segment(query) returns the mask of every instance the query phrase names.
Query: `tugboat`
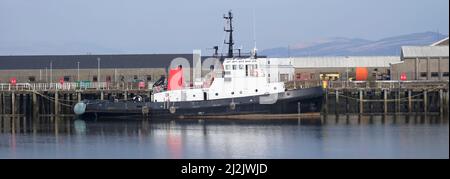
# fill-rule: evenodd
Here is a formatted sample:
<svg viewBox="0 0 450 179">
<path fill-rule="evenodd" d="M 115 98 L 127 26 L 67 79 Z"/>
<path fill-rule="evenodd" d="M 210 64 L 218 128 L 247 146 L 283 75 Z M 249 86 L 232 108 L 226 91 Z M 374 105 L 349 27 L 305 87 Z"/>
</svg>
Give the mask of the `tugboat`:
<svg viewBox="0 0 450 179">
<path fill-rule="evenodd" d="M 219 68 L 213 66 L 210 71 L 204 78 L 196 79 L 197 83 L 187 88 L 182 77 L 184 67 L 180 66 L 174 69 L 170 69 L 168 79 L 160 79 L 154 85 L 151 100 L 146 102 L 139 96 L 129 101 L 89 100 L 85 100 L 75 105 L 74 111 L 77 116 L 93 115 L 97 117 L 108 116 L 140 116 L 144 115 L 149 117 L 158 119 L 165 118 L 208 116 L 241 115 L 250 114 L 290 114 L 314 112 L 320 112 L 324 92 L 321 86 L 288 90 L 285 86 L 284 82 L 270 82 L 267 74 L 271 67 L 267 58 L 258 58 L 256 48 L 254 49 L 249 57 L 235 57 L 233 54 L 233 39 L 232 14 L 230 11 L 228 15 L 223 17 L 228 20 L 229 29 L 224 31 L 229 32 L 229 41 L 225 42 L 228 46 L 228 52 L 227 57 L 222 60 Z"/>
</svg>

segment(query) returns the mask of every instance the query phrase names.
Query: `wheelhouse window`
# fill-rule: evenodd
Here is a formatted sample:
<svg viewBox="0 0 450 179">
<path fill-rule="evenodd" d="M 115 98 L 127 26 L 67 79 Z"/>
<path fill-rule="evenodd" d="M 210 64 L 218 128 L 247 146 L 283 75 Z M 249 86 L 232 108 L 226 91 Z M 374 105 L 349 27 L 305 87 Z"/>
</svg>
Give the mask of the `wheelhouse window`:
<svg viewBox="0 0 450 179">
<path fill-rule="evenodd" d="M 34 76 L 29 76 L 28 80 L 30 81 L 28 82 L 35 82 L 36 81 Z"/>
<path fill-rule="evenodd" d="M 107 76 L 106 78 L 106 82 L 111 82 L 112 80 L 111 76 Z"/>
<path fill-rule="evenodd" d="M 245 65 L 245 75 L 248 76 L 249 72 L 249 65 Z"/>
</svg>

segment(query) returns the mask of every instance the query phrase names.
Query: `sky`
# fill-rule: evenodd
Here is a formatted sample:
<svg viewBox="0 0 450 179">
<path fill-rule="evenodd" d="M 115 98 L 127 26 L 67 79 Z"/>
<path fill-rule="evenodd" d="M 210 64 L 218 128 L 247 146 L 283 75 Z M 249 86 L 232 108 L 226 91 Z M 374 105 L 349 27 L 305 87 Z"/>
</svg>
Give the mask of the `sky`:
<svg viewBox="0 0 450 179">
<path fill-rule="evenodd" d="M 235 19 L 235 36 L 236 46 L 242 46 L 244 50 L 253 48 L 255 38 L 258 50 L 283 46 L 300 42 L 333 37 L 361 38 L 371 40 L 412 33 L 430 31 L 449 34 L 449 0 L 244 0 L 139 0 L 0 0 L 0 54 L 33 53 L 74 54 L 83 53 L 190 53 L 197 48 L 208 54 L 208 48 L 217 45 L 222 46 L 225 37 L 223 15 L 229 10 L 233 11 Z"/>
</svg>

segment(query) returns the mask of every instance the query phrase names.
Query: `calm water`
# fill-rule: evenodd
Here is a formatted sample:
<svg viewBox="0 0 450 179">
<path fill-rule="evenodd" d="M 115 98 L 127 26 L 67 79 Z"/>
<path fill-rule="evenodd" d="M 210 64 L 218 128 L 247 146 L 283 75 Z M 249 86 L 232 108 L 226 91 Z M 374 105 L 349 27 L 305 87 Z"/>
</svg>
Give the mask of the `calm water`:
<svg viewBox="0 0 450 179">
<path fill-rule="evenodd" d="M 42 118 L 38 120 L 20 118 L 13 120 L 8 117 L 0 117 L 0 158 L 167 158 L 171 159 L 184 158 L 449 158 L 449 130 L 448 117 L 430 116 L 342 116 L 328 115 L 316 120 L 260 121 L 247 122 L 243 121 L 206 121 L 202 120 L 161 122 L 147 121 L 128 121 L 120 120 L 96 121 L 86 120 Z"/>
</svg>

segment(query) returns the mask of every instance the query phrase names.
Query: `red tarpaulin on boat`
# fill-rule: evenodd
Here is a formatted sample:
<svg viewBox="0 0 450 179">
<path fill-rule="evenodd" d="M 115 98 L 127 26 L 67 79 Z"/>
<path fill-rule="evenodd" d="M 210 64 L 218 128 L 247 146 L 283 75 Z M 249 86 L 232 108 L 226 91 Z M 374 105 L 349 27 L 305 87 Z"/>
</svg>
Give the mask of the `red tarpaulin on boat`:
<svg viewBox="0 0 450 179">
<path fill-rule="evenodd" d="M 177 68 L 175 69 L 170 69 L 169 73 L 168 86 L 168 90 L 176 90 L 183 89 L 184 83 L 183 77 L 183 73 L 182 68 Z"/>
</svg>

